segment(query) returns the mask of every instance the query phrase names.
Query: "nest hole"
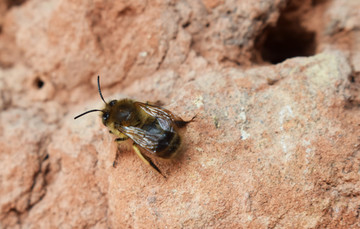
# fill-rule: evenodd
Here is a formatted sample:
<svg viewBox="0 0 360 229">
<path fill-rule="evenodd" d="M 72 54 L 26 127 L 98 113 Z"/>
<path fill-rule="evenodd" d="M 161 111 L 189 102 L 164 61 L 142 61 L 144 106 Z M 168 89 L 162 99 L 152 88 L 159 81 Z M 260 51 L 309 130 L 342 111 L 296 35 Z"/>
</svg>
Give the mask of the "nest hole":
<svg viewBox="0 0 360 229">
<path fill-rule="evenodd" d="M 316 50 L 316 33 L 308 30 L 301 25 L 300 14 L 294 14 L 293 4 L 283 10 L 275 26 L 269 26 L 265 28 L 263 33 L 259 35 L 256 40 L 255 47 L 260 55 L 257 56 L 263 61 L 269 62 L 275 64 L 282 62 L 286 59 L 301 56 L 311 56 L 315 54 Z"/>
<path fill-rule="evenodd" d="M 39 78 L 36 78 L 34 83 L 37 88 L 39 89 L 43 88 L 43 87 L 45 83 L 42 79 L 38 77 Z"/>
</svg>

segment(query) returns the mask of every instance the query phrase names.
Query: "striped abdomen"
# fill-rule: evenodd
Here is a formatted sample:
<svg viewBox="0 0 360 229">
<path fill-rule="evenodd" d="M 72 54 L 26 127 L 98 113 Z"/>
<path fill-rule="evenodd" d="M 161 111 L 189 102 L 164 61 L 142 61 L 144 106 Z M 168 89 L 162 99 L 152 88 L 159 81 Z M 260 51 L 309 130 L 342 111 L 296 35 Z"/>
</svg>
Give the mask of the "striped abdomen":
<svg viewBox="0 0 360 229">
<path fill-rule="evenodd" d="M 175 156 L 176 152 L 180 147 L 181 141 L 181 139 L 178 133 L 175 132 L 165 131 L 161 139 L 159 139 L 158 144 L 156 148 L 156 155 L 163 158 L 170 158 L 174 156 Z"/>
</svg>

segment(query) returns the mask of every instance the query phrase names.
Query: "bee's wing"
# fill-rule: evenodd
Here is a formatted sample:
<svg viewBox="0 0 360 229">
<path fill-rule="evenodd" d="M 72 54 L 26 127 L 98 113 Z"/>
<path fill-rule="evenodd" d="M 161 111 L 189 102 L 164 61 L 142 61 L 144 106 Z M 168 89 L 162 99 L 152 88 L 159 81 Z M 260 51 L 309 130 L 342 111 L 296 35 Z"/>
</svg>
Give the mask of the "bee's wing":
<svg viewBox="0 0 360 229">
<path fill-rule="evenodd" d="M 164 136 L 160 133 L 152 133 L 150 132 L 137 127 L 129 126 L 121 126 L 117 128 L 119 129 L 119 131 L 131 138 L 136 144 L 153 154 L 156 153 L 156 150 L 159 140 Z"/>
<path fill-rule="evenodd" d="M 147 104 L 146 103 L 136 102 L 135 104 L 137 105 L 143 110 L 150 115 L 157 118 L 160 125 L 164 130 L 172 130 L 172 125 L 175 124 L 179 127 L 185 126 L 187 123 L 193 121 L 191 120 L 189 121 L 185 121 L 181 118 L 168 110 L 161 107 Z"/>
</svg>

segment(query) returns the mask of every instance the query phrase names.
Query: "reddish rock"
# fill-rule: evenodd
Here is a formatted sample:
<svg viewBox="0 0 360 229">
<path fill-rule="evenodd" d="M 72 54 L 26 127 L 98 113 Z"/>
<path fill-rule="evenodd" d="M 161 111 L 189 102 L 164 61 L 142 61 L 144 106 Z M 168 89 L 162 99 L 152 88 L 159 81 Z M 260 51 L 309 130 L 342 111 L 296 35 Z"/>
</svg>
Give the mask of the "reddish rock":
<svg viewBox="0 0 360 229">
<path fill-rule="evenodd" d="M 359 15 L 360 5 L 359 1 L 250 1 L 140 1 L 47 1 L 30 0 L 0 3 L 0 228 L 213 228 L 360 228 L 360 63 Z M 102 91 L 106 100 L 129 97 L 141 101 L 161 101 L 165 107 L 187 120 L 197 114 L 197 118 L 183 130 L 183 148 L 174 160 L 153 159 L 167 177 L 163 178 L 142 162 L 133 152 L 129 141 L 118 145 L 95 112 L 75 120 L 75 116 L 86 110 L 103 107 L 103 103 L 97 93 L 96 75 L 101 75 Z M 119 159 L 115 169 L 112 164 L 118 152 Z"/>
</svg>

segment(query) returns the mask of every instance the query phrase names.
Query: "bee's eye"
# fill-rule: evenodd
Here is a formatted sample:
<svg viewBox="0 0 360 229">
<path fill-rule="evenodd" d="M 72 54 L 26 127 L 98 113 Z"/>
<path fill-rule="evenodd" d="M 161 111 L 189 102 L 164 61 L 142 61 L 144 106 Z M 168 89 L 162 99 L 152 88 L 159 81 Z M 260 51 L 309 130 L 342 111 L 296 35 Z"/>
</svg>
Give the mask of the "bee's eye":
<svg viewBox="0 0 360 229">
<path fill-rule="evenodd" d="M 103 112 L 102 119 L 103 123 L 105 124 L 107 121 L 109 117 L 109 113 L 105 112 L 104 114 Z"/>
<path fill-rule="evenodd" d="M 111 107 L 115 105 L 117 101 L 118 100 L 113 100 L 109 102 L 109 106 L 111 106 Z"/>
</svg>

